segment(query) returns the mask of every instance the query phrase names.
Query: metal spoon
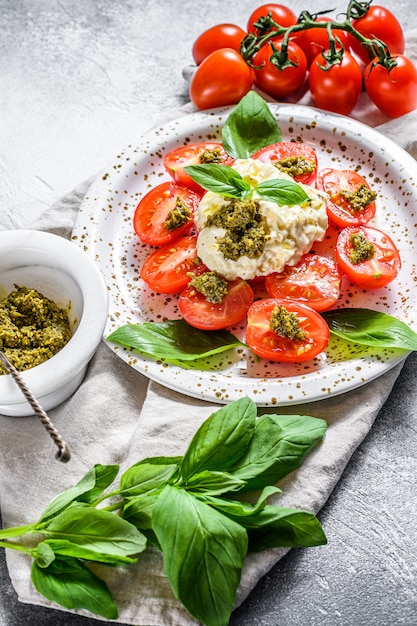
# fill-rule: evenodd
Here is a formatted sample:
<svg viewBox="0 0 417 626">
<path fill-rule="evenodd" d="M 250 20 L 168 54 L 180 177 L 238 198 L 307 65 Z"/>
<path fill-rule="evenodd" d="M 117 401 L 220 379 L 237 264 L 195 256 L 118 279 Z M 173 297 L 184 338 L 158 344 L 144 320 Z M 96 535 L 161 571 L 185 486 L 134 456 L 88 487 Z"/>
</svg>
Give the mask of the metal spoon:
<svg viewBox="0 0 417 626">
<path fill-rule="evenodd" d="M 14 380 L 19 387 L 28 402 L 58 447 L 59 449 L 55 458 L 65 463 L 70 460 L 70 451 L 67 445 L 61 437 L 47 414 L 27 386 L 19 372 L 1 350 L 0 353 L 0 361 L 11 375 Z"/>
</svg>

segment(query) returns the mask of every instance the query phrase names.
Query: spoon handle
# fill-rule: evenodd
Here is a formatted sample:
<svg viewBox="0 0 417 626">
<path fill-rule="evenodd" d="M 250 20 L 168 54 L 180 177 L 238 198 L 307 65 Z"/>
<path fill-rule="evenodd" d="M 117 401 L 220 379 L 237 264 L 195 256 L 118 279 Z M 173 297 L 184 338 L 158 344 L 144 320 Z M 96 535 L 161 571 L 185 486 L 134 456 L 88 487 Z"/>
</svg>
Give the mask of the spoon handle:
<svg viewBox="0 0 417 626">
<path fill-rule="evenodd" d="M 1 350 L 0 353 L 0 361 L 3 364 L 19 387 L 28 402 L 58 447 L 59 449 L 56 455 L 57 459 L 63 462 L 68 462 L 70 459 L 70 451 L 67 445 L 61 437 L 47 414 L 29 389 L 18 371 Z"/>
</svg>

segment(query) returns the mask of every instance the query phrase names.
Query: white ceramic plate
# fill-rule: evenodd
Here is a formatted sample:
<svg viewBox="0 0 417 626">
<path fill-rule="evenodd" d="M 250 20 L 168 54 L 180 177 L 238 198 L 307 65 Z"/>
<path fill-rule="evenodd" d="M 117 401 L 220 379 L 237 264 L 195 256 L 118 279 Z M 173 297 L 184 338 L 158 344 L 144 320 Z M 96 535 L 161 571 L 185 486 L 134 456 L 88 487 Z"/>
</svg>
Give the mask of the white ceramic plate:
<svg viewBox="0 0 417 626">
<path fill-rule="evenodd" d="M 132 218 L 139 200 L 153 186 L 169 179 L 162 162 L 164 153 L 187 142 L 216 141 L 221 137 L 221 128 L 231 109 L 225 108 L 189 114 L 152 129 L 136 143 L 127 147 L 94 183 L 86 195 L 78 215 L 73 238 L 98 264 L 107 283 L 110 295 L 110 306 L 106 335 L 124 324 L 179 318 L 175 296 L 164 296 L 151 292 L 139 277 L 139 267 L 151 250 L 139 241 L 133 230 Z M 318 154 L 320 168 L 328 167 L 357 169 L 369 182 L 377 195 L 377 215 L 373 224 L 389 233 L 399 247 L 403 266 L 398 278 L 387 287 L 373 292 L 364 293 L 345 281 L 340 306 L 361 307 L 384 311 L 404 321 L 416 330 L 417 291 L 416 286 L 417 233 L 416 222 L 417 190 L 417 163 L 408 153 L 374 130 L 349 118 L 325 113 L 306 106 L 271 104 L 271 109 L 278 121 L 284 140 L 297 139 L 313 145 Z M 108 343 L 121 358 L 141 373 L 167 387 L 204 400 L 225 403 L 244 396 L 251 397 L 259 406 L 280 406 L 319 400 L 352 390 L 378 377 L 405 358 L 406 352 L 398 350 L 373 350 L 332 338 L 326 351 L 314 360 L 299 364 L 277 364 L 254 359 L 246 349 L 228 353 L 202 364 L 202 370 L 187 370 L 155 361 Z M 232 331 L 243 337 L 245 329 L 241 326 Z"/>
</svg>

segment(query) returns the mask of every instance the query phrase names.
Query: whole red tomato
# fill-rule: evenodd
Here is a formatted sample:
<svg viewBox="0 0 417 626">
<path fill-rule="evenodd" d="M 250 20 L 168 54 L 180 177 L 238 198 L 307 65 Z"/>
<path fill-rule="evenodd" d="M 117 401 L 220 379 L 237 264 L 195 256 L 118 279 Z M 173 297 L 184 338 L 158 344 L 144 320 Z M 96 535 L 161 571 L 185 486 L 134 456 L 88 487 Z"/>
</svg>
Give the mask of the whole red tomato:
<svg viewBox="0 0 417 626">
<path fill-rule="evenodd" d="M 362 74 L 359 65 L 350 53 L 345 51 L 341 61 L 332 66 L 326 70 L 321 69 L 326 65 L 322 54 L 317 55 L 310 68 L 309 77 L 309 86 L 311 94 L 317 107 L 344 115 L 348 115 L 353 109 L 357 103 L 361 93 L 362 87 Z"/>
<path fill-rule="evenodd" d="M 253 12 L 250 16 L 247 25 L 247 32 L 257 34 L 257 29 L 252 25 L 258 21 L 260 17 L 266 17 L 270 13 L 273 20 L 281 26 L 288 27 L 297 24 L 297 15 L 289 8 L 283 5 L 271 3 L 262 5 L 255 10 Z"/>
<path fill-rule="evenodd" d="M 417 108 L 417 69 L 411 60 L 400 54 L 393 57 L 397 64 L 390 70 L 377 63 L 377 59 L 375 59 L 365 68 L 364 79 L 365 88 L 371 100 L 381 111 L 390 117 L 396 118 L 409 112 Z"/>
<path fill-rule="evenodd" d="M 402 27 L 396 17 L 387 8 L 376 5 L 370 7 L 364 17 L 352 20 L 352 24 L 357 31 L 364 36 L 371 39 L 377 38 L 383 41 L 388 47 L 391 54 L 397 53 L 403 54 L 405 45 Z M 370 59 L 369 54 L 356 38 L 350 37 L 352 51 L 365 63 L 369 63 Z"/>
<path fill-rule="evenodd" d="M 250 68 L 237 51 L 231 48 L 223 48 L 213 52 L 201 62 L 192 78 L 190 85 L 190 98 L 198 109 L 205 109 L 236 104 L 251 89 L 254 79 L 254 71 Z"/>
<path fill-rule="evenodd" d="M 310 67 L 312 62 L 319 53 L 329 48 L 328 32 L 326 28 L 316 28 L 312 27 L 296 34 L 294 37 L 295 42 L 303 49 L 307 59 L 308 67 Z M 339 29 L 332 29 L 332 34 L 339 39 L 345 49 L 349 49 L 349 40 L 346 32 Z M 330 17 L 317 17 L 316 22 L 324 23 L 331 22 Z M 340 44 L 336 44 L 336 48 L 340 48 Z"/>
<path fill-rule="evenodd" d="M 269 60 L 272 54 L 272 50 L 269 44 L 264 45 L 258 53 L 254 56 L 253 61 L 254 65 L 260 68 L 255 71 L 255 84 L 262 90 L 275 99 L 284 98 L 295 92 L 303 83 L 305 79 L 307 70 L 307 61 L 303 51 L 294 41 L 289 41 L 288 48 L 288 58 L 296 65 L 287 67 L 283 69 L 279 69 Z M 279 40 L 274 42 L 276 50 L 281 50 L 282 44 Z"/>
<path fill-rule="evenodd" d="M 233 24 L 226 23 L 216 25 L 203 32 L 195 41 L 192 49 L 192 53 L 195 63 L 198 65 L 210 54 L 216 50 L 223 48 L 231 48 L 239 52 L 241 42 L 247 33 L 242 28 Z"/>
</svg>

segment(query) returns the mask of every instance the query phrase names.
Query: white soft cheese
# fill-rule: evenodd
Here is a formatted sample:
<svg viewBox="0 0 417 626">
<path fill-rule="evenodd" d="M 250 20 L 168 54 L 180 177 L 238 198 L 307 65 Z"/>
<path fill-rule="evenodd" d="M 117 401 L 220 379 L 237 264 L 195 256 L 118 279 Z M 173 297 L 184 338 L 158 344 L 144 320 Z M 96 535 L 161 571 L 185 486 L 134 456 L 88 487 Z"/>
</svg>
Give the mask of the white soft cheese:
<svg viewBox="0 0 417 626">
<path fill-rule="evenodd" d="M 326 194 L 306 185 L 301 185 L 310 199 L 300 205 L 280 206 L 271 201 L 261 200 L 254 190 L 253 198 L 259 200 L 260 210 L 264 220 L 263 224 L 268 235 L 261 257 L 254 259 L 244 255 L 236 260 L 227 259 L 219 249 L 218 243 L 226 233 L 225 229 L 217 227 L 204 227 L 208 217 L 219 212 L 230 200 L 212 192 L 206 192 L 199 205 L 195 218 L 195 222 L 199 232 L 197 243 L 197 255 L 209 269 L 217 272 L 230 281 L 238 277 L 248 279 L 267 275 L 273 272 L 281 272 L 285 265 L 295 265 L 305 253 L 310 250 L 314 242 L 323 239 L 328 226 L 328 220 L 326 210 Z M 281 172 L 271 164 L 251 159 L 240 159 L 235 161 L 232 167 L 237 170 L 246 181 L 254 187 L 259 183 L 267 180 L 280 178 L 293 180 L 290 176 Z"/>
</svg>

